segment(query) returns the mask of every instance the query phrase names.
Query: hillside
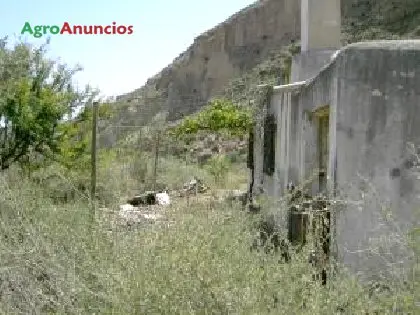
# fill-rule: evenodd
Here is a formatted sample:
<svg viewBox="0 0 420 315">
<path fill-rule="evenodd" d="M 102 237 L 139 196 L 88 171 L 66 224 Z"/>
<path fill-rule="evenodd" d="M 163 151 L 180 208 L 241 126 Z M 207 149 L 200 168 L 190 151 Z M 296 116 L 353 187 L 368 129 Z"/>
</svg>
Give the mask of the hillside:
<svg viewBox="0 0 420 315">
<path fill-rule="evenodd" d="M 261 0 L 240 11 L 212 29 L 197 37 L 191 46 L 159 73 L 147 81 L 146 85 L 130 93 L 117 97 L 118 114 L 111 123 L 112 125 L 135 126 L 143 125 L 159 112 L 164 111 L 168 113 L 168 120 L 173 121 L 197 111 L 213 97 L 223 95 L 238 101 L 246 101 L 252 93 L 252 87 L 259 83 L 270 81 L 276 81 L 287 73 L 291 55 L 290 46 L 299 41 L 300 29 L 300 0 Z M 343 44 L 364 40 L 420 37 L 420 0 L 342 0 L 343 31 Z M 115 142 L 116 137 L 112 127 L 101 131 L 101 143 L 108 145 Z"/>
</svg>

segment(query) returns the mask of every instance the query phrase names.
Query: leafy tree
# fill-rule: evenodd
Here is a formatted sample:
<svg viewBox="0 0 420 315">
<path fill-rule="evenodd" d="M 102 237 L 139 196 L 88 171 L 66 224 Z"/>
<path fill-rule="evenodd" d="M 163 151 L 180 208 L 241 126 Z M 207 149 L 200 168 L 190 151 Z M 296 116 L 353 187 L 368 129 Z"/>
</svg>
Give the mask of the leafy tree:
<svg viewBox="0 0 420 315">
<path fill-rule="evenodd" d="M 93 110 L 91 106 L 85 106 L 75 118 L 67 121 L 60 124 L 59 127 L 62 132 L 61 142 L 59 148 L 59 153 L 57 156 L 56 161 L 69 169 L 82 170 L 90 166 L 89 162 L 90 160 L 91 138 Z M 115 112 L 115 109 L 111 103 L 100 103 L 98 109 L 98 121 L 106 120 L 111 118 Z"/>
<path fill-rule="evenodd" d="M 215 99 L 207 106 L 203 110 L 196 114 L 185 118 L 182 122 L 171 130 L 172 134 L 179 136 L 194 134 L 196 134 L 200 131 L 219 132 L 226 132 L 238 136 L 247 134 L 252 123 L 252 117 L 251 110 L 248 108 L 238 106 L 228 100 L 220 99 Z"/>
<path fill-rule="evenodd" d="M 77 91 L 72 84 L 72 77 L 82 68 L 78 67 L 71 69 L 64 65 L 46 58 L 46 49 L 48 42 L 38 48 L 25 43 L 18 43 L 12 48 L 7 48 L 7 39 L 2 39 L 0 43 L 0 170 L 6 170 L 15 162 L 24 163 L 34 158 L 38 161 L 47 158 L 54 158 L 62 152 L 61 144 L 72 130 L 69 124 L 64 123 L 65 119 L 71 115 L 77 107 L 84 103 L 91 94 L 88 86 L 85 91 Z"/>
</svg>

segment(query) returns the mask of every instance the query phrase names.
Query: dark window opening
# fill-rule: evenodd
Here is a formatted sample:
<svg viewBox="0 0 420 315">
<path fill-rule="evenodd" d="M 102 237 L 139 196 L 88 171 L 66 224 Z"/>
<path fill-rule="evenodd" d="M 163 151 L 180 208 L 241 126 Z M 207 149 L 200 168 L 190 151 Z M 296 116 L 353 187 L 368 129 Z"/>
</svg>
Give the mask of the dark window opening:
<svg viewBox="0 0 420 315">
<path fill-rule="evenodd" d="M 253 169 L 254 167 L 254 126 L 253 126 L 250 131 L 249 134 L 248 147 L 247 166 L 249 169 Z"/>
<path fill-rule="evenodd" d="M 398 168 L 393 168 L 390 173 L 392 179 L 396 178 L 401 176 L 401 170 Z"/>
<path fill-rule="evenodd" d="M 326 191 L 327 185 L 327 172 L 329 156 L 329 107 L 325 106 L 317 111 L 318 119 L 318 152 L 319 174 L 319 192 L 323 192 Z"/>
<path fill-rule="evenodd" d="M 264 173 L 271 176 L 274 172 L 275 166 L 275 142 L 276 126 L 275 117 L 272 113 L 266 116 L 264 124 L 264 152 L 263 169 Z"/>
</svg>

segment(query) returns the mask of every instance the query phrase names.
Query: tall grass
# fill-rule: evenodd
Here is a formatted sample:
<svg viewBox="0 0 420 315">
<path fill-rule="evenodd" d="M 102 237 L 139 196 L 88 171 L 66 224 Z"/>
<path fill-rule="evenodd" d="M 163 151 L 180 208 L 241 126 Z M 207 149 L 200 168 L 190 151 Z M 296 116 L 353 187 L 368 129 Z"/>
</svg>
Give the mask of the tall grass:
<svg viewBox="0 0 420 315">
<path fill-rule="evenodd" d="M 374 294 L 340 269 L 326 287 L 312 280 L 313 271 L 307 262 L 307 252 L 292 253 L 292 263 L 281 263 L 279 255 L 250 251 L 256 232 L 252 226 L 268 214 L 251 215 L 234 206 L 230 206 L 221 202 L 210 202 L 193 199 L 188 202 L 180 200 L 165 210 L 166 221 L 135 229 L 116 228 L 101 209 L 97 211 L 95 223 L 89 220 L 90 203 L 83 195 L 70 203 L 57 205 L 45 193 L 44 187 L 37 185 L 11 171 L 0 178 L 0 314 L 234 314 L 415 314 L 414 298 L 419 291 L 418 281 L 414 278 L 404 287 L 396 285 L 389 291 Z M 179 165 L 166 160 L 162 167 L 176 166 L 172 171 L 179 179 Z"/>
</svg>

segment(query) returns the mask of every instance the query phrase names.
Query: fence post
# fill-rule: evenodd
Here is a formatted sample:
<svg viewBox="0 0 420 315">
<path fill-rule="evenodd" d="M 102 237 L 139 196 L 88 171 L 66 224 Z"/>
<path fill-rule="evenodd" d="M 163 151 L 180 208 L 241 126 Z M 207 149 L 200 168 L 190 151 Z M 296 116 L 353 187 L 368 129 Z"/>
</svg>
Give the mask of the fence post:
<svg viewBox="0 0 420 315">
<path fill-rule="evenodd" d="M 97 102 L 93 102 L 92 111 L 92 141 L 91 146 L 92 144 L 91 151 L 91 198 L 93 202 L 96 194 L 96 168 L 97 146 L 97 123 L 98 107 L 99 103 Z"/>
<path fill-rule="evenodd" d="M 155 147 L 155 151 L 154 170 L 154 176 L 153 181 L 154 179 L 153 187 L 154 185 L 153 190 L 156 191 L 157 181 L 157 172 L 159 155 L 160 137 L 160 130 L 158 130 L 156 136 Z"/>
</svg>

